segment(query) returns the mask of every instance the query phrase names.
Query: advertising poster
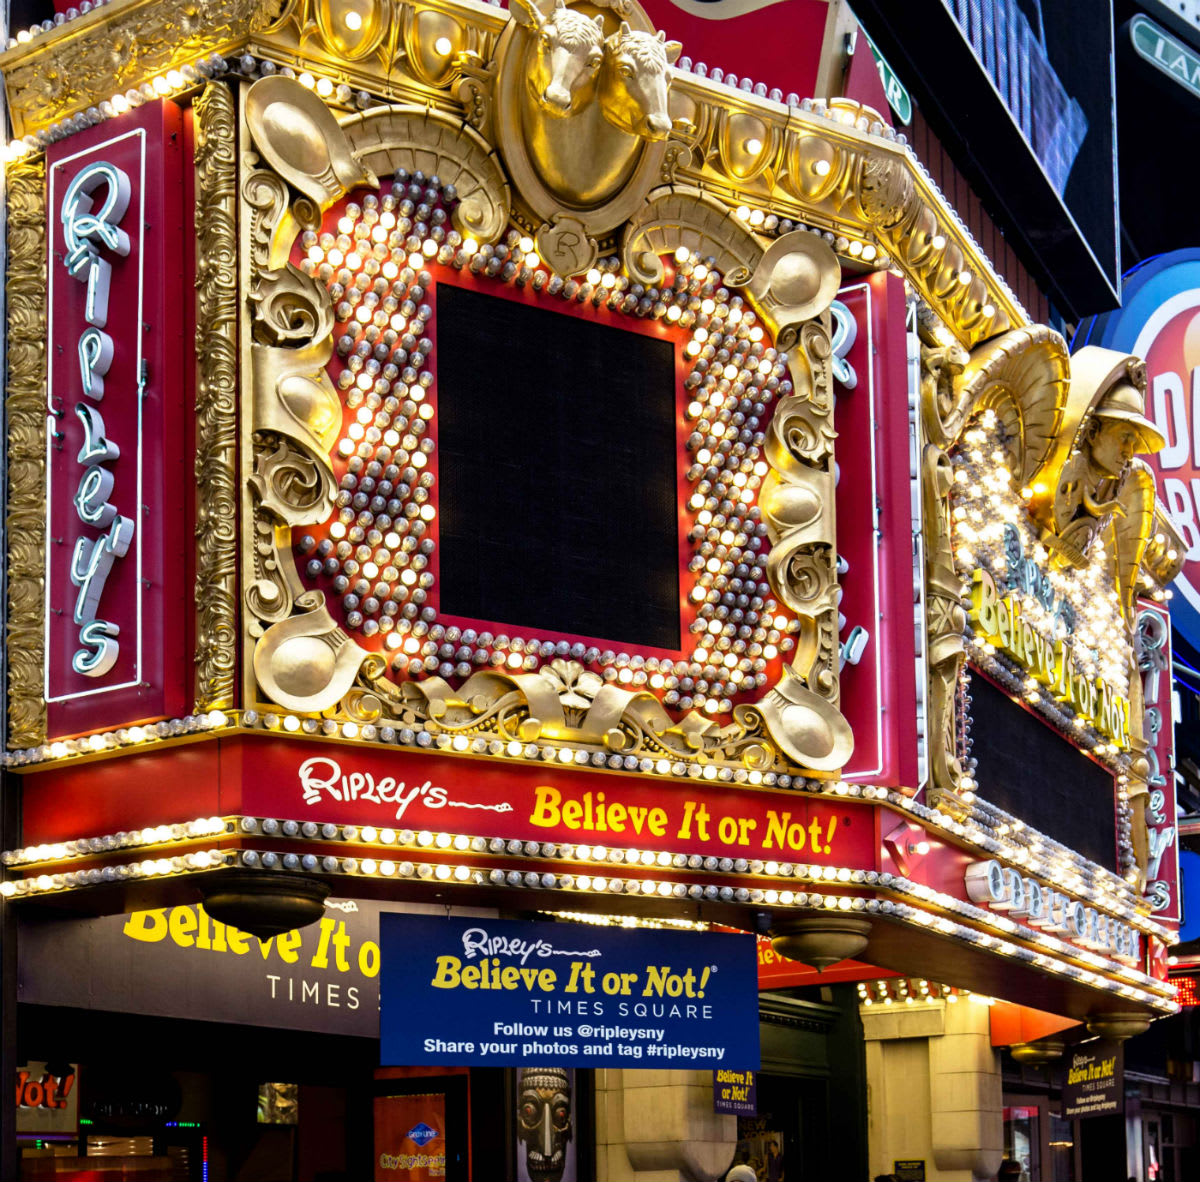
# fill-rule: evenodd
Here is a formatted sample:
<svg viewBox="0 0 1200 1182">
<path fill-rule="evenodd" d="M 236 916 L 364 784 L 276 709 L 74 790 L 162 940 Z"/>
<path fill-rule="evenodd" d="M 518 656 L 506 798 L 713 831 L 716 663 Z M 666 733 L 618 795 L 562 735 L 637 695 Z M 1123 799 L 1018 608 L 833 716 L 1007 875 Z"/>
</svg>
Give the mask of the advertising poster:
<svg viewBox="0 0 1200 1182">
<path fill-rule="evenodd" d="M 384 908 L 397 906 L 375 900 L 330 898 L 321 919 L 308 927 L 261 940 L 210 918 L 199 903 L 102 917 L 21 921 L 18 960 L 18 996 L 21 1002 L 303 1030 L 375 1038 L 378 1034 L 379 915 Z M 445 907 L 409 903 L 404 907 L 445 916 Z M 474 908 L 457 914 L 479 914 Z"/>
<path fill-rule="evenodd" d="M 1070 1119 L 1124 1113 L 1123 1043 L 1112 1040 L 1097 1040 L 1073 1048 L 1066 1055 L 1066 1071 L 1063 1090 L 1063 1118 Z"/>
<path fill-rule="evenodd" d="M 514 1075 L 516 1122 L 516 1182 L 577 1182 L 577 1158 L 575 1072 L 573 1068 L 529 1066 L 519 1069 Z"/>
<path fill-rule="evenodd" d="M 757 1093 L 756 1075 L 754 1071 L 719 1068 L 713 1071 L 713 1086 L 714 1112 L 732 1114 L 754 1116 L 757 1112 Z"/>
<path fill-rule="evenodd" d="M 375 1182 L 425 1182 L 446 1177 L 446 1139 L 445 1096 L 441 1092 L 409 1095 L 377 1096 L 374 1101 L 375 1153 Z"/>
<path fill-rule="evenodd" d="M 573 1067 L 708 1067 L 730 1063 L 759 1067 L 756 961 L 752 936 L 493 920 L 471 920 L 386 914 L 381 916 L 380 1034 L 383 1065 L 523 1066 L 541 1061 Z"/>
<path fill-rule="evenodd" d="M 740 1117 L 738 1121 L 738 1142 L 733 1164 L 747 1164 L 754 1169 L 758 1182 L 785 1182 L 784 1135 L 773 1117 L 765 1115 L 756 1117 Z"/>
<path fill-rule="evenodd" d="M 44 1133 L 76 1133 L 78 1128 L 78 1092 L 75 1086 L 78 1078 L 78 1065 L 70 1063 L 50 1063 L 42 1061 L 29 1061 L 17 1068 L 15 1096 L 17 1110 L 16 1127 L 19 1132 Z"/>
</svg>

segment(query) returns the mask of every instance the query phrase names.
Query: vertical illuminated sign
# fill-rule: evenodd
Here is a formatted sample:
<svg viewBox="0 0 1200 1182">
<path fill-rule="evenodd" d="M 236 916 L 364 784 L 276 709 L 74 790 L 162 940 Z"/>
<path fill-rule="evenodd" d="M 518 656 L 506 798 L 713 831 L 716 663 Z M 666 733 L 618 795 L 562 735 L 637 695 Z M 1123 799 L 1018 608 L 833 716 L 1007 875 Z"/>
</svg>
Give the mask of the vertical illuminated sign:
<svg viewBox="0 0 1200 1182">
<path fill-rule="evenodd" d="M 129 174 L 102 158 L 88 160 L 66 187 L 59 212 L 66 253 L 61 260 L 66 273 L 86 285 L 83 314 L 85 324 L 76 344 L 83 398 L 71 408 L 82 424 L 83 439 L 76 457 L 80 475 L 72 503 L 78 520 L 68 545 L 71 551 L 68 576 L 76 592 L 70 615 L 79 632 L 79 646 L 70 660 L 73 672 L 89 679 L 100 679 L 110 672 L 120 657 L 120 624 L 104 617 L 103 595 L 115 562 L 126 558 L 136 533 L 136 519 L 117 510 L 114 467 L 121 454 L 121 442 L 110 438 L 102 413 L 104 379 L 114 359 L 115 342 L 105 330 L 112 291 L 110 257 L 127 257 L 134 246 L 121 224 L 128 212 L 132 195 Z M 49 383 L 48 445 L 56 451 L 65 437 L 55 422 L 64 414 L 64 400 L 52 378 Z M 135 620 L 132 661 L 126 663 L 130 679 L 140 679 L 142 635 L 140 626 L 142 585 L 139 579 L 133 585 Z M 137 313 L 136 356 L 141 360 L 142 234 L 139 226 L 136 273 L 122 278 L 137 280 Z M 116 396 L 135 399 L 139 408 L 136 439 L 126 440 L 126 449 L 136 447 L 134 474 L 141 477 L 140 389 L 115 391 Z M 128 134 L 138 141 L 140 197 L 145 173 L 145 131 L 139 128 Z M 120 683 L 95 691 L 79 689 L 70 697 L 122 688 Z M 126 503 L 135 499 L 139 489 L 124 489 Z M 56 504 L 51 488 L 47 506 Z M 140 560 L 140 544 L 134 547 L 135 558 Z M 48 579 L 47 586 L 61 590 Z M 119 292 L 120 299 L 133 293 Z"/>
<path fill-rule="evenodd" d="M 835 494 L 839 564 L 841 663 L 841 709 L 855 732 L 855 751 L 842 773 L 844 780 L 916 788 L 919 784 L 916 699 L 910 470 L 907 448 L 893 445 L 908 435 L 904 282 L 880 273 L 843 287 L 834 306 L 834 354 L 835 426 L 842 445 L 856 462 L 841 466 Z"/>
<path fill-rule="evenodd" d="M 1156 920 L 1178 923 L 1180 919 L 1179 865 L 1175 779 L 1171 634 L 1169 618 L 1165 610 L 1146 601 L 1138 604 L 1135 644 L 1141 678 L 1144 709 L 1144 733 L 1148 743 L 1146 757 L 1149 767 L 1148 782 L 1149 792 L 1145 807 L 1148 849 L 1147 877 L 1145 895 Z"/>
<path fill-rule="evenodd" d="M 188 287 L 181 281 L 192 246 L 183 215 L 184 131 L 181 111 L 171 103 L 153 103 L 126 117 L 55 144 L 47 153 L 47 325 L 45 635 L 45 693 L 50 737 L 185 712 L 182 649 L 190 612 L 183 583 L 184 507 L 191 484 L 182 480 Z"/>
</svg>

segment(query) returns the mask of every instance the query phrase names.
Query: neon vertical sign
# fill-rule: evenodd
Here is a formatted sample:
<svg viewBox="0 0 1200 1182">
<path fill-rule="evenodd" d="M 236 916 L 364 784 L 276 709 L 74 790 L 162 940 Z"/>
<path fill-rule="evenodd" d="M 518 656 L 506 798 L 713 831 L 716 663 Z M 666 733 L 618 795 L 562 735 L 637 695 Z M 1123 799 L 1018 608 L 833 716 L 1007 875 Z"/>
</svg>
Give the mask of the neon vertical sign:
<svg viewBox="0 0 1200 1182">
<path fill-rule="evenodd" d="M 185 281 L 194 240 L 184 204 L 184 170 L 189 164 L 181 111 L 166 102 L 147 104 L 130 115 L 52 145 L 47 154 L 47 325 L 45 633 L 45 692 L 49 735 L 71 734 L 185 712 L 186 675 L 182 660 L 190 602 L 184 583 L 186 504 L 192 493 L 183 452 L 191 286 Z"/>
<path fill-rule="evenodd" d="M 84 400 L 73 407 L 83 427 L 83 442 L 76 458 L 83 470 L 72 502 L 82 526 L 104 531 L 98 536 L 78 536 L 72 549 L 70 578 L 77 590 L 72 616 L 79 629 L 80 646 L 72 658 L 72 669 L 85 677 L 100 678 L 113 668 L 119 654 L 119 625 L 102 617 L 101 601 L 113 563 L 127 555 L 135 530 L 135 520 L 118 512 L 113 503 L 115 478 L 111 466 L 120 456 L 120 446 L 108 438 L 99 404 L 104 395 L 103 379 L 110 366 L 116 346 L 106 331 L 111 285 L 111 262 L 101 254 L 104 249 L 122 257 L 129 255 L 130 239 L 119 223 L 127 212 L 131 196 L 128 174 L 101 159 L 84 167 L 70 183 L 62 202 L 61 219 L 68 253 L 64 261 L 68 274 L 87 285 L 84 315 L 88 325 L 79 336 L 78 351 Z M 98 191 L 105 194 L 97 207 Z"/>
</svg>

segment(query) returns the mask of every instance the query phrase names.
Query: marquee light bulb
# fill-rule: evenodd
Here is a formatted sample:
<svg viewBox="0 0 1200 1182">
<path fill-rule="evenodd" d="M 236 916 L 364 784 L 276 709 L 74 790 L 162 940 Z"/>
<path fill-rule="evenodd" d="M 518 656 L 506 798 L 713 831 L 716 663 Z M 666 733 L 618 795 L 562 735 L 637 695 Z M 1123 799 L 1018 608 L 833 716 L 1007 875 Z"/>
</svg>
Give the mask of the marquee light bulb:
<svg viewBox="0 0 1200 1182">
<path fill-rule="evenodd" d="M 451 52 L 453 47 L 451 42 L 448 37 L 443 36 L 436 39 L 434 46 L 435 52 L 441 56 L 448 56 Z"/>
<path fill-rule="evenodd" d="M 362 29 L 363 25 L 363 18 L 359 12 L 351 10 L 345 13 L 344 18 L 344 23 L 346 27 L 352 31 L 356 32 Z"/>
</svg>

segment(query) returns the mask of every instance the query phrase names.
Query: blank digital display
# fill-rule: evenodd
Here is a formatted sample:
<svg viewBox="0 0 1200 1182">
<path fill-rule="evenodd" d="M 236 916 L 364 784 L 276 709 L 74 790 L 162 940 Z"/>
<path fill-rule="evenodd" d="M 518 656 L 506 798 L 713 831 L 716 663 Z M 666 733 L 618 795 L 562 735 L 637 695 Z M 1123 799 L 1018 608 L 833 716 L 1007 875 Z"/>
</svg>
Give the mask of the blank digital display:
<svg viewBox="0 0 1200 1182">
<path fill-rule="evenodd" d="M 1116 870 L 1116 819 L 1113 775 L 1075 749 L 1066 738 L 1019 705 L 985 678 L 973 672 L 970 677 L 972 754 L 979 760 L 976 775 L 979 796 L 1103 867 Z"/>
<path fill-rule="evenodd" d="M 535 631 L 541 629 L 674 650 L 680 647 L 675 350 L 667 340 L 443 284 L 436 289 L 440 612 Z"/>
</svg>

